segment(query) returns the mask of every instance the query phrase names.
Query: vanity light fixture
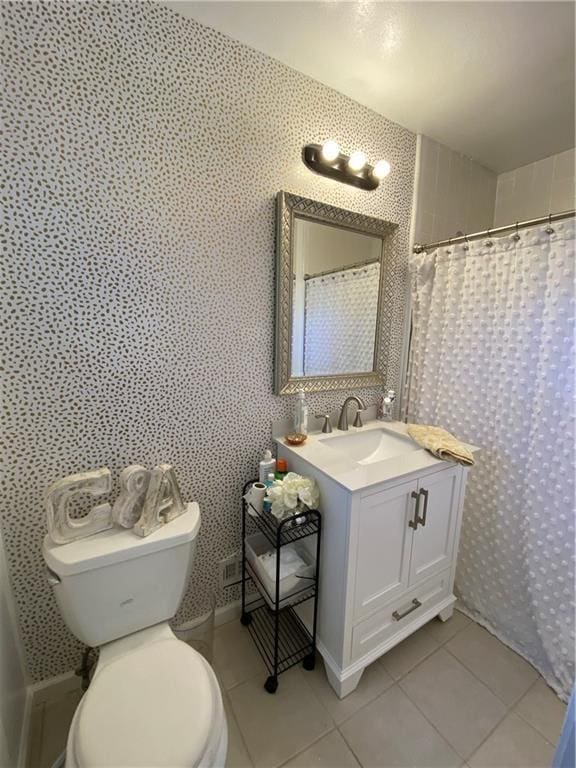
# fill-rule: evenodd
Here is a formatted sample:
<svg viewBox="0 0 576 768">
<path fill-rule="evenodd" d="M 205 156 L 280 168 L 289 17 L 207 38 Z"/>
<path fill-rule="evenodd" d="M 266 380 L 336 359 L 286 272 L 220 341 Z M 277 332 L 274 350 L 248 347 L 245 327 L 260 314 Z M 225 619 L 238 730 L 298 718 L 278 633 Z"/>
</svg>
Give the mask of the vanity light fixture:
<svg viewBox="0 0 576 768">
<path fill-rule="evenodd" d="M 379 160 L 374 166 L 372 171 L 372 175 L 377 179 L 381 180 L 385 177 L 390 173 L 391 167 L 389 163 L 385 160 Z"/>
<path fill-rule="evenodd" d="M 322 158 L 328 162 L 332 162 L 337 159 L 340 153 L 340 148 L 337 142 L 333 140 L 327 140 L 322 144 L 321 151 Z"/>
<path fill-rule="evenodd" d="M 305 164 L 310 170 L 338 181 L 358 187 L 365 190 L 375 190 L 379 185 L 382 179 L 390 173 L 390 164 L 384 160 L 380 160 L 373 166 L 368 164 L 366 156 L 362 151 L 356 150 L 349 156 L 342 153 L 336 141 L 330 139 L 321 144 L 308 144 L 303 148 L 302 157 Z"/>
<path fill-rule="evenodd" d="M 350 170 L 355 171 L 359 171 L 363 169 L 367 162 L 366 156 L 363 152 L 359 151 L 354 151 L 350 156 L 348 162 L 348 166 Z"/>
</svg>

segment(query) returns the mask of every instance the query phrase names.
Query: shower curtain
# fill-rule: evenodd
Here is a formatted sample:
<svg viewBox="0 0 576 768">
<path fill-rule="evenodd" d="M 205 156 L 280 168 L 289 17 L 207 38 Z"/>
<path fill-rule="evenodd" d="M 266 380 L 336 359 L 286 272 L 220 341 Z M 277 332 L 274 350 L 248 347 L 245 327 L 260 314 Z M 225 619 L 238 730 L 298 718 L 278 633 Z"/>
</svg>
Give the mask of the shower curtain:
<svg viewBox="0 0 576 768">
<path fill-rule="evenodd" d="M 439 425 L 482 449 L 469 475 L 455 588 L 466 610 L 535 666 L 555 690 L 567 701 L 574 682 L 574 551 L 575 525 L 574 470 L 574 219 L 522 230 L 498 239 L 475 241 L 412 257 L 413 329 L 407 408 L 408 421 Z"/>
<path fill-rule="evenodd" d="M 304 375 L 314 376 L 373 371 L 374 351 L 377 317 L 380 274 L 380 262 L 375 262 L 360 267 L 348 268 L 333 273 L 306 279 L 305 290 L 304 354 Z"/>
</svg>

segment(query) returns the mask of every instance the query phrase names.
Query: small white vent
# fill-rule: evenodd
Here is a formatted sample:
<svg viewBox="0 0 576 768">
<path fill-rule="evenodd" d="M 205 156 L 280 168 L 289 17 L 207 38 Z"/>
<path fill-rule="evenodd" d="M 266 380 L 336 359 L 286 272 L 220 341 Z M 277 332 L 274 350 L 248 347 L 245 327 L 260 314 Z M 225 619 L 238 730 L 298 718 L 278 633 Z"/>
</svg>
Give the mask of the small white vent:
<svg viewBox="0 0 576 768">
<path fill-rule="evenodd" d="M 237 552 L 220 561 L 220 588 L 228 587 L 240 581 L 241 579 L 241 556 L 239 552 Z"/>
</svg>

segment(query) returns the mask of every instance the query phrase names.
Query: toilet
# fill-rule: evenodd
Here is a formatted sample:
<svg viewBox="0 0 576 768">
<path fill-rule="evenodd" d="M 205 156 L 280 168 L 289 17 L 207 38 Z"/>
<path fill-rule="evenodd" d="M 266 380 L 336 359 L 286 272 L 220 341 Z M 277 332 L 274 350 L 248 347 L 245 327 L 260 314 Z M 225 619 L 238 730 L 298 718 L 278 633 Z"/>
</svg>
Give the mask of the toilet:
<svg viewBox="0 0 576 768">
<path fill-rule="evenodd" d="M 168 623 L 174 616 L 184 593 L 192 566 L 200 520 L 199 506 L 192 502 L 184 513 L 143 539 L 131 530 L 115 528 L 63 545 L 54 544 L 47 535 L 42 546 L 48 579 L 52 586 L 62 615 L 70 630 L 84 644 L 101 649 L 91 684 L 76 709 L 68 735 L 65 768 L 134 768 L 162 766 L 166 768 L 219 768 L 225 765 L 227 746 L 227 727 L 219 685 L 211 667 L 201 655 L 175 636 Z"/>
</svg>

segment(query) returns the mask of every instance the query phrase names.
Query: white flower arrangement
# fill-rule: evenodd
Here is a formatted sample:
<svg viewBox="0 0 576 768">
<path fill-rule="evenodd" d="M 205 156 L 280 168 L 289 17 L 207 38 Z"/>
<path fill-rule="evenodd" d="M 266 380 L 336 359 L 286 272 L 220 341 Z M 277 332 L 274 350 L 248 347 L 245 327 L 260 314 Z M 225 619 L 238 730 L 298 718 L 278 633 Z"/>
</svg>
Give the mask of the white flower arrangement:
<svg viewBox="0 0 576 768">
<path fill-rule="evenodd" d="M 267 489 L 267 495 L 271 500 L 271 512 L 279 520 L 302 509 L 302 504 L 311 509 L 317 508 L 319 501 L 319 492 L 315 479 L 305 477 L 293 472 L 288 472 L 282 480 L 274 480 L 274 484 Z"/>
</svg>

